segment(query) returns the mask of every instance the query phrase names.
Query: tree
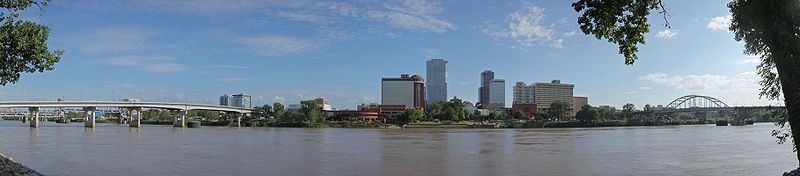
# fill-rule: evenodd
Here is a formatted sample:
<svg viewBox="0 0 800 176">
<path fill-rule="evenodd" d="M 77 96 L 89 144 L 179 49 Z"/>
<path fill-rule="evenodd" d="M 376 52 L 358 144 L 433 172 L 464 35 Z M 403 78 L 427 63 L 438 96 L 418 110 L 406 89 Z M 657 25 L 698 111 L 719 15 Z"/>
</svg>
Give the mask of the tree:
<svg viewBox="0 0 800 176">
<path fill-rule="evenodd" d="M 586 105 L 582 106 L 580 111 L 577 112 L 576 117 L 579 121 L 586 123 L 590 122 L 594 122 L 598 117 L 599 115 L 598 108 L 593 107 L 589 105 Z"/>
<path fill-rule="evenodd" d="M 277 118 L 283 117 L 283 116 L 285 112 L 286 111 L 284 106 L 280 103 L 279 102 L 275 102 L 272 107 L 273 111 L 273 116 Z"/>
<path fill-rule="evenodd" d="M 655 107 L 651 106 L 650 104 L 646 104 L 643 109 L 643 111 L 648 112 L 650 112 L 655 111 Z"/>
<path fill-rule="evenodd" d="M 530 117 L 526 115 L 525 114 L 525 113 L 520 110 L 516 111 L 511 117 L 511 119 L 528 120 L 530 119 Z"/>
<path fill-rule="evenodd" d="M 800 147 L 800 70 L 797 69 L 800 64 L 800 37 L 796 34 L 800 33 L 800 2 L 791 0 L 783 1 L 749 0 L 734 0 L 727 5 L 732 15 L 731 24 L 729 28 L 734 34 L 734 39 L 738 41 L 745 41 L 744 54 L 760 56 L 762 62 L 757 66 L 757 70 L 762 79 L 759 83 L 762 87 L 759 96 L 771 99 L 778 99 L 782 93 L 789 117 L 788 121 L 795 150 Z M 581 29 L 586 34 L 594 34 L 597 39 L 605 38 L 612 43 L 619 44 L 620 51 L 625 57 L 625 63 L 629 65 L 636 61 L 637 44 L 644 44 L 644 34 L 649 32 L 647 18 L 650 10 L 660 10 L 666 16 L 661 0 L 615 1 L 592 0 L 580 0 L 571 5 L 578 12 L 584 12 L 578 19 Z M 778 136 L 781 141 L 786 141 L 790 135 Z M 800 152 L 796 152 L 797 157 L 800 162 Z M 784 123 L 779 123 L 782 128 Z"/>
<path fill-rule="evenodd" d="M 401 113 L 396 116 L 396 120 L 395 122 L 399 125 L 401 125 L 416 121 L 422 120 L 424 117 L 424 113 L 422 110 L 415 108 L 410 108 L 405 111 Z"/>
<path fill-rule="evenodd" d="M 626 103 L 623 107 L 622 114 L 622 118 L 627 120 L 628 119 L 630 118 L 632 113 L 636 111 L 635 105 L 634 105 L 630 103 Z"/>
<path fill-rule="evenodd" d="M 4 21 L 0 29 L 0 42 L 4 43 L 0 50 L 0 81 L 0 85 L 5 85 L 8 83 L 16 83 L 20 77 L 20 73 L 25 72 L 30 73 L 37 72 L 44 72 L 44 70 L 54 70 L 54 64 L 60 61 L 60 57 L 65 52 L 62 50 L 49 51 L 47 44 L 50 28 L 47 26 L 26 20 L 16 20 L 19 16 L 19 11 L 23 11 L 29 7 L 35 5 L 41 9 L 47 6 L 49 0 L 7 0 L 0 2 L 0 7 L 5 8 L 8 13 L 0 13 L 0 21 Z"/>
<path fill-rule="evenodd" d="M 300 112 L 304 115 L 305 115 L 307 121 L 311 123 L 324 123 L 326 119 L 325 118 L 322 114 L 320 110 L 319 105 L 313 100 L 310 100 L 306 101 L 302 101 L 301 103 L 301 107 Z"/>
<path fill-rule="evenodd" d="M 701 124 L 705 124 L 707 120 L 707 115 L 708 115 L 706 111 L 698 111 L 694 113 L 695 118 L 697 118 L 699 123 Z"/>
<path fill-rule="evenodd" d="M 566 117 L 566 113 L 569 111 L 570 107 L 570 103 L 558 100 L 557 100 L 550 104 L 550 108 L 547 111 L 549 117 L 557 119 L 565 119 Z"/>
</svg>

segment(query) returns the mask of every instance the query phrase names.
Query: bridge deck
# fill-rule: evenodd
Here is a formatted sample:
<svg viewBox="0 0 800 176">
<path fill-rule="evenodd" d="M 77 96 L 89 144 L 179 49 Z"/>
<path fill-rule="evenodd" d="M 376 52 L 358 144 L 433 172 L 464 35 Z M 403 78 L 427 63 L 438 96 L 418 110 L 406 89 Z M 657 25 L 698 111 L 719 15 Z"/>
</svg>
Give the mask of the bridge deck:
<svg viewBox="0 0 800 176">
<path fill-rule="evenodd" d="M 253 109 L 238 107 L 214 105 L 202 104 L 181 103 L 161 102 L 137 102 L 115 101 L 0 101 L 0 108 L 16 108 L 39 107 L 131 107 L 152 108 L 156 108 L 176 110 L 206 110 L 230 112 L 243 113 L 252 113 Z"/>
</svg>

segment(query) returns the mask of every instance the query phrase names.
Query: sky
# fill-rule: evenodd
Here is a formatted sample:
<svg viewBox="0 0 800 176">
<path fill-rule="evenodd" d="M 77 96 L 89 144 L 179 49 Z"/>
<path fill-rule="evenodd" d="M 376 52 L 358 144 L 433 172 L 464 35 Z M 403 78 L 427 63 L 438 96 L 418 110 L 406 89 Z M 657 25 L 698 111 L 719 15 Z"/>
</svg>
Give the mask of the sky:
<svg viewBox="0 0 800 176">
<path fill-rule="evenodd" d="M 758 98 L 760 76 L 754 73 L 760 58 L 743 54 L 743 43 L 735 41 L 731 32 L 727 30 L 731 17 L 726 4 L 730 1 L 710 0 L 664 0 L 669 28 L 660 13 L 653 13 L 650 18 L 651 32 L 646 35 L 646 45 L 640 45 L 639 58 L 634 65 L 625 65 L 616 45 L 582 33 L 576 21 L 579 14 L 570 7 L 572 1 L 515 1 L 453 0 L 445 1 L 411 0 L 388 1 L 378 0 L 330 1 L 236 0 L 158 0 L 116 1 L 94 0 L 71 1 L 55 0 L 42 10 L 33 7 L 21 15 L 25 18 L 51 27 L 49 48 L 67 51 L 52 71 L 22 74 L 19 82 L 0 87 L 0 100 L 55 100 L 60 97 L 70 100 L 119 100 L 125 98 L 139 98 L 143 101 L 160 101 L 217 104 L 220 95 L 244 93 L 253 96 L 252 105 L 279 103 L 292 104 L 318 97 L 328 98 L 333 108 L 352 109 L 363 103 L 380 103 L 381 78 L 412 74 L 425 75 L 425 60 L 446 59 L 447 63 L 448 97 L 457 97 L 470 102 L 477 102 L 481 71 L 493 70 L 496 78 L 506 79 L 506 105 L 511 106 L 513 85 L 517 82 L 549 82 L 556 79 L 575 85 L 574 96 L 587 96 L 591 106 L 608 105 L 620 108 L 626 103 L 633 103 L 640 110 L 645 104 L 666 105 L 678 97 L 693 94 L 715 97 L 730 105 L 779 105 L 783 101 Z"/>
</svg>

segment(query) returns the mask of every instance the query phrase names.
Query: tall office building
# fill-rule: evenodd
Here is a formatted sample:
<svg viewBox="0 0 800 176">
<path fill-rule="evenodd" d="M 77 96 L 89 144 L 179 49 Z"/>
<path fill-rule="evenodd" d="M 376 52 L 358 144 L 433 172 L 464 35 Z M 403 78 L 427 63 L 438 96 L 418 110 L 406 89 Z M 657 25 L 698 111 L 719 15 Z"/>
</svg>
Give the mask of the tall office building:
<svg viewBox="0 0 800 176">
<path fill-rule="evenodd" d="M 447 88 L 446 75 L 447 77 L 446 67 L 447 61 L 440 59 L 431 59 L 426 62 L 427 67 L 425 84 L 426 86 L 426 93 L 427 97 L 426 102 L 429 103 L 440 101 L 447 101 Z"/>
<path fill-rule="evenodd" d="M 219 105 L 226 106 L 231 106 L 232 104 L 232 97 L 226 94 L 222 96 L 220 96 Z"/>
<path fill-rule="evenodd" d="M 561 84 L 559 80 L 554 80 L 549 83 L 542 83 L 538 82 L 534 84 L 535 89 L 534 92 L 534 100 L 537 105 L 538 111 L 545 111 L 550 108 L 550 104 L 556 101 L 556 100 L 572 104 L 574 84 Z"/>
<path fill-rule="evenodd" d="M 490 70 L 486 70 L 481 73 L 481 85 L 479 88 L 479 98 L 478 103 L 483 104 L 487 104 L 487 106 L 490 102 L 490 94 L 489 89 L 491 80 L 495 79 L 494 78 L 494 72 Z"/>
<path fill-rule="evenodd" d="M 527 85 L 523 82 L 516 82 L 515 86 L 513 88 L 513 104 L 534 104 L 535 100 L 534 98 L 535 86 L 533 85 Z"/>
<path fill-rule="evenodd" d="M 251 96 L 247 95 L 243 93 L 239 93 L 241 94 L 237 94 L 230 96 L 232 97 L 231 100 L 232 106 L 238 107 L 242 107 L 250 109 L 251 108 Z"/>
<path fill-rule="evenodd" d="M 489 95 L 490 93 L 489 101 L 491 105 L 492 110 L 496 110 L 501 108 L 505 108 L 505 80 L 503 79 L 494 79 L 490 81 L 489 88 Z"/>
<path fill-rule="evenodd" d="M 218 104 L 225 106 L 231 106 L 248 108 L 248 109 L 252 108 L 251 103 L 251 96 L 241 93 L 239 94 L 229 95 L 226 94 L 220 97 L 220 103 Z"/>
<path fill-rule="evenodd" d="M 407 107 L 424 108 L 425 104 L 425 87 L 423 78 L 419 75 L 415 75 L 411 77 L 407 74 L 402 74 L 400 78 L 382 78 L 381 105 L 404 105 Z"/>
</svg>

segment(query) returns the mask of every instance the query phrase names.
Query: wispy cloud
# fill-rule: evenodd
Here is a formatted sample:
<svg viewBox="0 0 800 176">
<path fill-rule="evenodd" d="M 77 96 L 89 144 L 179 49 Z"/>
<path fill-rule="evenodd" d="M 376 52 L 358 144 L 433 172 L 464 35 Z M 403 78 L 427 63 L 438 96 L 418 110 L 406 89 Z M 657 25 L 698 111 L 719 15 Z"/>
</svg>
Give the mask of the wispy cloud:
<svg viewBox="0 0 800 176">
<path fill-rule="evenodd" d="M 428 31 L 439 33 L 443 33 L 449 30 L 454 30 L 458 27 L 451 23 L 437 18 L 435 15 L 441 12 L 443 9 L 439 4 L 435 4 L 424 0 L 405 0 L 400 6 L 399 4 L 383 3 L 387 10 L 371 10 L 367 11 L 365 16 L 371 19 L 385 22 L 398 27 L 408 29 Z"/>
<path fill-rule="evenodd" d="M 249 78 L 239 77 L 224 77 L 226 78 L 222 78 L 218 79 L 218 81 L 227 83 L 238 82 L 250 80 Z"/>
<path fill-rule="evenodd" d="M 666 39 L 670 39 L 674 38 L 678 35 L 678 31 L 676 30 L 667 29 L 659 31 L 656 35 L 657 38 Z"/>
<path fill-rule="evenodd" d="M 643 86 L 638 88 L 641 90 L 651 90 L 652 88 L 651 87 Z"/>
<path fill-rule="evenodd" d="M 727 30 L 731 23 L 732 17 L 731 15 L 726 15 L 728 16 L 721 16 L 712 18 L 708 24 L 707 23 L 707 28 L 714 30 Z"/>
<path fill-rule="evenodd" d="M 100 60 L 100 63 L 108 65 L 117 66 L 130 67 L 142 70 L 153 72 L 169 72 L 182 71 L 186 69 L 184 65 L 177 63 L 173 62 L 174 58 L 171 57 L 161 56 L 146 57 L 140 56 L 124 56 L 122 57 L 117 57 L 105 59 Z"/>
<path fill-rule="evenodd" d="M 696 92 L 710 91 L 723 92 L 748 92 L 757 91 L 757 78 L 754 72 L 750 71 L 751 72 L 744 72 L 731 77 L 720 75 L 702 74 L 704 75 L 670 75 L 662 73 L 651 73 L 640 77 L 637 79 L 671 87 L 679 91 Z"/>
<path fill-rule="evenodd" d="M 425 57 L 434 58 L 440 58 L 441 56 L 440 52 L 438 50 L 431 48 L 424 48 L 420 50 Z"/>
<path fill-rule="evenodd" d="M 537 45 L 548 45 L 557 48 L 561 48 L 562 46 L 563 39 L 555 38 L 556 32 L 553 28 L 553 25 L 546 25 L 545 22 L 546 15 L 544 14 L 545 9 L 537 6 L 526 5 L 524 8 L 510 14 L 508 16 L 506 20 L 507 24 L 507 27 L 499 27 L 502 25 L 493 24 L 489 23 L 483 28 L 482 32 L 487 35 L 491 36 L 497 40 L 506 38 L 515 40 L 520 45 L 523 47 L 529 47 Z M 569 36 L 574 35 L 574 32 L 570 33 L 563 33 L 564 36 Z"/>
<path fill-rule="evenodd" d="M 262 100 L 265 102 L 254 102 L 254 105 L 261 104 L 271 104 L 275 102 L 280 102 L 286 106 L 289 104 L 299 104 L 301 101 L 314 99 L 319 97 L 328 99 L 330 102 L 332 107 L 342 109 L 355 109 L 357 104 L 366 103 L 375 103 L 380 101 L 380 95 L 372 95 L 361 93 L 355 93 L 334 91 L 314 90 L 303 90 L 300 89 L 296 90 L 268 90 L 256 96 L 273 97 L 271 101 L 267 100 Z"/>
<path fill-rule="evenodd" d="M 150 38 L 155 36 L 159 33 L 157 30 L 134 27 L 114 27 L 85 34 L 76 35 L 73 41 L 77 41 L 78 47 L 79 50 L 86 53 L 99 53 L 122 52 L 141 50 L 151 46 L 145 42 Z"/>
<path fill-rule="evenodd" d="M 250 52 L 263 56 L 280 56 L 298 54 L 312 52 L 324 46 L 323 44 L 306 39 L 296 38 L 274 35 L 268 35 L 263 37 L 249 38 L 243 38 L 239 39 L 239 43 L 243 44 L 248 48 Z"/>
<path fill-rule="evenodd" d="M 761 62 L 761 59 L 757 56 L 751 55 L 747 55 L 749 56 L 744 56 L 746 57 L 740 60 L 738 60 L 734 63 L 737 65 L 750 64 L 757 64 Z"/>
</svg>

